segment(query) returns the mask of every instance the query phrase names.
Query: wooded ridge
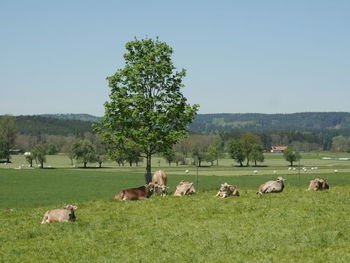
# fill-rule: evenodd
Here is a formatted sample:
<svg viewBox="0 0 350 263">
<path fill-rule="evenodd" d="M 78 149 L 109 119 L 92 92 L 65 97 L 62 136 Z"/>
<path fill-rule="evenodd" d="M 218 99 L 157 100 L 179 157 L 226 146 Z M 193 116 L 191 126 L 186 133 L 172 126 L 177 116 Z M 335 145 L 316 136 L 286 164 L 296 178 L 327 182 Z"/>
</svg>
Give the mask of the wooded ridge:
<svg viewBox="0 0 350 263">
<path fill-rule="evenodd" d="M 203 114 L 198 114 L 193 122 L 189 127 L 190 132 L 203 134 L 216 132 L 241 131 L 263 132 L 280 131 L 319 131 L 326 130 L 346 135 L 350 135 L 350 113 L 346 112 L 302 112 L 304 113 L 280 114 L 242 113 Z M 91 127 L 92 123 L 100 121 L 102 117 L 98 117 L 87 114 L 45 114 L 43 115 L 26 115 L 16 116 L 16 125 L 18 134 L 35 135 L 39 134 L 68 135 L 93 131 Z"/>
</svg>

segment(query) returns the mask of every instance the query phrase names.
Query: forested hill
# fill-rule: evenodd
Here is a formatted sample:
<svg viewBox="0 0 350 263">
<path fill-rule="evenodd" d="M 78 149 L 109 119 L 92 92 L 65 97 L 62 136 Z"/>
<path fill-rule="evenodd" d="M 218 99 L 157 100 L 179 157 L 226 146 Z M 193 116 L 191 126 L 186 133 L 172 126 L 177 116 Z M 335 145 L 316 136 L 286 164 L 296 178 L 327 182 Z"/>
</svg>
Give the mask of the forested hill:
<svg viewBox="0 0 350 263">
<path fill-rule="evenodd" d="M 62 136 L 70 135 L 74 135 L 92 131 L 92 122 L 88 121 L 76 120 L 62 119 L 50 117 L 46 117 L 37 115 L 31 116 L 16 116 L 16 129 L 19 134 L 30 135 L 41 135 L 45 134 L 52 135 L 64 135 Z"/>
<path fill-rule="evenodd" d="M 191 132 L 198 133 L 206 133 L 237 130 L 236 131 L 266 132 L 271 131 L 323 131 L 321 130 L 346 131 L 350 133 L 350 113 L 344 112 L 310 112 L 306 113 L 282 114 L 261 114 L 257 113 L 237 114 L 199 114 L 189 128 Z M 33 135 L 41 134 L 64 135 L 77 134 L 92 131 L 91 124 L 100 120 L 102 118 L 86 114 L 52 114 L 50 115 L 16 116 L 16 124 L 18 133 L 22 134 Z"/>
<path fill-rule="evenodd" d="M 286 131 L 290 130 L 305 131 L 329 129 L 336 130 L 350 129 L 350 113 L 346 112 L 307 112 L 303 113 L 283 114 L 263 114 L 257 113 L 235 114 L 199 114 L 190 126 L 190 130 L 193 132 L 197 132 L 206 133 L 218 131 L 229 131 L 233 130 L 258 132 L 269 131 Z"/>
<path fill-rule="evenodd" d="M 102 120 L 102 118 L 87 114 L 43 114 L 38 116 L 41 116 L 51 118 L 59 119 L 64 120 L 76 120 L 94 122 L 98 122 Z"/>
</svg>

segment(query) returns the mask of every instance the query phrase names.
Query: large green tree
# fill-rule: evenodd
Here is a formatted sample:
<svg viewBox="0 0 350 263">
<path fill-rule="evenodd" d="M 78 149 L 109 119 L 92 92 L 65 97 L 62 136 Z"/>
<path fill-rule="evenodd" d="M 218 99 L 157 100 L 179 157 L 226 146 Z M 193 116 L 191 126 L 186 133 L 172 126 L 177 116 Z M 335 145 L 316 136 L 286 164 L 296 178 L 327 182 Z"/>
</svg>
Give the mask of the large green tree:
<svg viewBox="0 0 350 263">
<path fill-rule="evenodd" d="M 14 117 L 10 115 L 5 115 L 1 117 L 0 118 L 0 159 L 3 158 L 7 160 L 8 163 L 10 159 L 10 149 L 15 145 L 16 133 L 15 121 L 15 117 Z"/>
<path fill-rule="evenodd" d="M 141 40 L 135 39 L 126 44 L 127 51 L 124 55 L 125 63 L 124 68 L 120 69 L 113 75 L 107 78 L 111 92 L 109 96 L 110 100 L 104 104 L 105 108 L 105 114 L 100 126 L 95 126 L 96 131 L 100 133 L 109 150 L 127 151 L 136 147 L 140 149 L 141 154 L 146 158 L 146 181 L 150 180 L 152 154 L 163 152 L 169 149 L 182 138 L 186 136 L 188 123 L 192 123 L 199 105 L 190 106 L 181 91 L 183 86 L 182 81 L 186 70 L 176 71 L 171 58 L 173 51 L 171 47 L 164 42 L 148 38 Z"/>
</svg>

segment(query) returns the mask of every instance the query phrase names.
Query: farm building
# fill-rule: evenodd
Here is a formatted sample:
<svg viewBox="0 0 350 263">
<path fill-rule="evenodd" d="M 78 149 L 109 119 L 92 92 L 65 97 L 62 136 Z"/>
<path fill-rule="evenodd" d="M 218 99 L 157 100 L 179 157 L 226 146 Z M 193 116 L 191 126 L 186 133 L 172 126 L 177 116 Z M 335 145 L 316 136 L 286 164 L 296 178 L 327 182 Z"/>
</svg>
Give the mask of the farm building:
<svg viewBox="0 0 350 263">
<path fill-rule="evenodd" d="M 283 153 L 287 148 L 287 146 L 271 146 L 271 153 Z"/>
</svg>

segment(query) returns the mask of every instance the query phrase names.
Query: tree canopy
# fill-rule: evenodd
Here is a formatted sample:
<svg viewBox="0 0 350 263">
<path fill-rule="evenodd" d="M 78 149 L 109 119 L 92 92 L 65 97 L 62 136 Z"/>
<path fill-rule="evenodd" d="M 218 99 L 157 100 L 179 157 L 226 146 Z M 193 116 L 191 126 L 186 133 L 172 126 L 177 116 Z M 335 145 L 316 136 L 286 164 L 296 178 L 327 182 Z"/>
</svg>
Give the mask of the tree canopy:
<svg viewBox="0 0 350 263">
<path fill-rule="evenodd" d="M 107 78 L 111 92 L 109 96 L 110 100 L 104 104 L 105 108 L 105 114 L 100 126 L 96 125 L 95 129 L 102 135 L 104 141 L 108 146 L 109 153 L 115 150 L 125 152 L 136 147 L 147 160 L 146 170 L 147 174 L 151 174 L 151 158 L 153 154 L 166 151 L 187 134 L 188 123 L 192 123 L 199 105 L 190 106 L 181 92 L 182 80 L 185 75 L 185 70 L 177 71 L 171 59 L 173 51 L 171 47 L 164 42 L 147 38 L 142 40 L 134 39 L 125 45 L 127 51 L 124 55 L 125 67 L 117 70 L 115 74 Z"/>
</svg>

